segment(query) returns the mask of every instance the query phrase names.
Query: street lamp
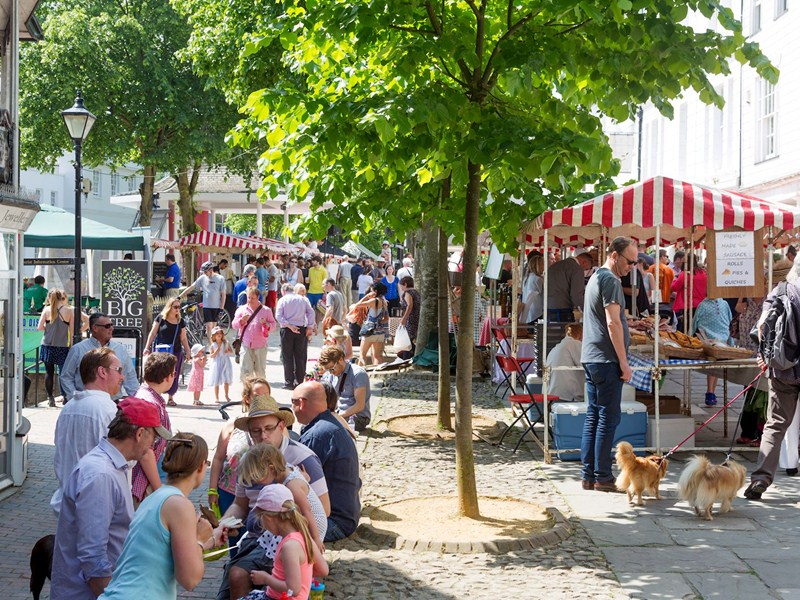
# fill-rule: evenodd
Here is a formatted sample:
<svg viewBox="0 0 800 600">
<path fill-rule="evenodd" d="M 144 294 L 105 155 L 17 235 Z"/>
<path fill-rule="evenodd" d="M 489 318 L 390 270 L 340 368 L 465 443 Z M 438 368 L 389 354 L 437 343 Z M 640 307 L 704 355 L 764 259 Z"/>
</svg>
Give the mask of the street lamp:
<svg viewBox="0 0 800 600">
<path fill-rule="evenodd" d="M 74 104 L 71 108 L 60 112 L 73 143 L 75 156 L 75 252 L 74 275 L 75 279 L 74 294 L 74 301 L 76 309 L 76 314 L 74 318 L 74 331 L 73 344 L 78 342 L 81 332 L 81 273 L 82 246 L 81 215 L 81 194 L 82 180 L 81 147 L 97 118 L 84 107 L 81 91 L 79 90 Z"/>
</svg>

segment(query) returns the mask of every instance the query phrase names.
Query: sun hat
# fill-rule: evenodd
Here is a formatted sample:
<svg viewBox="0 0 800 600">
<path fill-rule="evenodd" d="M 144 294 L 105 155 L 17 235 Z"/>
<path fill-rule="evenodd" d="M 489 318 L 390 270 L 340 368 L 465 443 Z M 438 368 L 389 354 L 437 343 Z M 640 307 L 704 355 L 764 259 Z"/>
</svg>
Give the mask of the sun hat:
<svg viewBox="0 0 800 600">
<path fill-rule="evenodd" d="M 389 241 L 385 240 L 382 243 L 383 246 L 390 245 Z"/>
<path fill-rule="evenodd" d="M 196 343 L 198 344 L 194 344 L 191 348 L 191 356 L 194 357 L 198 352 L 203 351 L 204 351 L 204 347 L 202 344 Z"/>
<path fill-rule="evenodd" d="M 338 325 L 334 325 L 328 329 L 328 336 L 339 339 L 340 338 L 344 338 L 349 336 L 342 326 Z"/>
<path fill-rule="evenodd" d="M 274 513 L 289 512 L 295 508 L 293 501 L 293 494 L 285 485 L 278 483 L 274 483 L 264 486 L 261 490 L 256 501 L 255 506 L 260 509 L 265 511 Z M 293 502 L 289 507 L 283 506 L 288 501 Z"/>
<path fill-rule="evenodd" d="M 160 416 L 157 407 L 153 404 L 143 399 L 132 396 L 129 396 L 122 399 L 117 405 L 124 415 L 129 424 L 139 427 L 149 427 L 155 429 L 156 433 L 163 439 L 168 440 L 173 437 L 172 433 L 168 430 L 161 426 Z"/>
<path fill-rule="evenodd" d="M 213 337 L 216 333 L 220 332 L 224 334 L 225 333 L 223 328 L 219 326 L 217 326 L 213 328 L 211 332 L 211 337 Z"/>
<path fill-rule="evenodd" d="M 254 397 L 250 405 L 250 409 L 247 415 L 237 418 L 234 423 L 235 428 L 245 431 L 248 431 L 248 423 L 250 419 L 259 417 L 272 415 L 284 422 L 287 428 L 292 426 L 295 421 L 295 416 L 291 410 L 283 409 L 279 406 L 276 400 L 271 396 L 263 395 L 259 395 Z"/>
</svg>

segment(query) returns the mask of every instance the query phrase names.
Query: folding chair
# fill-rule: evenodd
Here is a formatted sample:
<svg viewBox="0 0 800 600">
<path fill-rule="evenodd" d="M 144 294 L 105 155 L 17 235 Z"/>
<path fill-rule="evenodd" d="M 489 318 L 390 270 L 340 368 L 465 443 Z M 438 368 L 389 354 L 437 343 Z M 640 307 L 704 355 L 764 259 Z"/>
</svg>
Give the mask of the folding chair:
<svg viewBox="0 0 800 600">
<path fill-rule="evenodd" d="M 498 385 L 495 390 L 495 396 L 504 384 L 507 386 L 501 398 L 505 398 L 506 394 L 510 391 L 515 392 L 515 388 L 511 384 L 511 376 L 515 371 L 508 371 L 498 359 L 503 355 L 499 351 L 504 348 L 507 352 L 511 353 L 511 347 L 510 343 L 502 330 L 493 327 L 493 334 L 498 343 L 498 353 L 494 356 L 504 378 Z M 525 376 L 533 363 L 534 364 L 536 359 L 532 357 L 517 357 L 516 360 L 523 366 L 522 371 L 522 377 L 520 381 L 523 386 L 525 383 Z"/>
<path fill-rule="evenodd" d="M 515 445 L 513 451 L 515 453 L 529 431 L 538 443 L 543 446 L 534 433 L 535 424 L 544 423 L 544 413 L 543 406 L 545 397 L 541 394 L 532 394 L 525 385 L 525 393 L 517 394 L 511 394 L 508 399 L 512 406 L 512 414 L 516 405 L 520 413 L 503 433 L 497 445 L 501 446 L 506 435 L 519 421 L 524 421 L 526 428 Z M 504 372 L 515 373 L 521 378 L 525 376 L 518 358 L 497 355 L 497 360 Z M 548 401 L 552 403 L 560 400 L 557 396 L 548 395 Z M 535 419 L 530 420 L 529 411 L 535 412 Z M 552 429 L 549 434 L 552 440 Z"/>
</svg>

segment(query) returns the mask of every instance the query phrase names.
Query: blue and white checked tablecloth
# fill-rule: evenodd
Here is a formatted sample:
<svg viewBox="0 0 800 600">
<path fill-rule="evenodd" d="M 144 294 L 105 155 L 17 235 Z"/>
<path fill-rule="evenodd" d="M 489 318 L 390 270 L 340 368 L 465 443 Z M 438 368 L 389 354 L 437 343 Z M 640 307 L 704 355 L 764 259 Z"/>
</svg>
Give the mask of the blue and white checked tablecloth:
<svg viewBox="0 0 800 600">
<path fill-rule="evenodd" d="M 629 383 L 638 389 L 652 394 L 652 383 L 653 383 L 651 371 L 655 363 L 653 357 L 649 356 L 632 353 L 628 355 L 628 361 L 630 366 L 633 370 L 633 375 Z M 709 361 L 703 360 L 675 359 L 660 359 L 660 366 L 675 365 L 703 364 Z"/>
</svg>

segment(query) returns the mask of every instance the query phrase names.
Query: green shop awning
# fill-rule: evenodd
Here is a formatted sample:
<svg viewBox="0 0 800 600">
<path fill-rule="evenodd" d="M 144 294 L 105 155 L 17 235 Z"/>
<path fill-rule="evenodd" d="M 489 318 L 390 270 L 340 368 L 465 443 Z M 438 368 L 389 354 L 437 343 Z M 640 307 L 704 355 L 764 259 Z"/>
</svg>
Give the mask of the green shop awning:
<svg viewBox="0 0 800 600">
<path fill-rule="evenodd" d="M 46 205 L 41 205 L 41 210 L 36 216 L 24 235 L 24 246 L 30 248 L 56 248 L 69 249 L 74 247 L 75 215 L 57 207 Z M 142 235 L 132 233 L 82 217 L 81 222 L 82 235 L 81 236 L 83 249 L 100 250 L 123 250 L 138 251 L 144 248 L 144 239 Z"/>
</svg>

